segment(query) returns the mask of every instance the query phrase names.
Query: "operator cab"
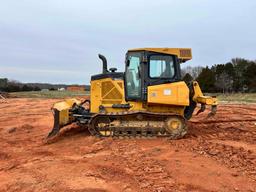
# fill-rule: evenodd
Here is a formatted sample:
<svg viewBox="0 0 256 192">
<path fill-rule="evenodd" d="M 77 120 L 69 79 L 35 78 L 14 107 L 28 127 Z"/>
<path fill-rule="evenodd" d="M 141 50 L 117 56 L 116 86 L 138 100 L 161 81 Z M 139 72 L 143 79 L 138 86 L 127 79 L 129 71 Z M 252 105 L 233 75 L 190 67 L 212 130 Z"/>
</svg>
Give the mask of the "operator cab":
<svg viewBox="0 0 256 192">
<path fill-rule="evenodd" d="M 129 50 L 126 55 L 125 80 L 125 93 L 126 101 L 145 101 L 147 98 L 147 87 L 153 85 L 157 85 L 174 82 L 181 81 L 181 76 L 180 63 L 183 61 L 177 57 L 179 56 L 172 51 L 177 49 L 155 49 L 146 48 L 142 49 Z"/>
</svg>

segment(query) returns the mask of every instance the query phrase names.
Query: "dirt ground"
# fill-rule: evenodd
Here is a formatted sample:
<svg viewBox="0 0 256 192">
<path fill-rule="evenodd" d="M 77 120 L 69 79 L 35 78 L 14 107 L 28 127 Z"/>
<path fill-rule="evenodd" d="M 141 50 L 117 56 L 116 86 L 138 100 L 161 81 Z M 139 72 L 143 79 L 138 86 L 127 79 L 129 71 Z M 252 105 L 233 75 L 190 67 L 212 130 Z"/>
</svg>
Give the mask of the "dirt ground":
<svg viewBox="0 0 256 192">
<path fill-rule="evenodd" d="M 7 102 L 0 103 L 0 191 L 85 191 L 89 192 L 104 191 L 160 191 L 256 191 L 256 104 L 244 105 L 233 104 L 220 105 L 216 116 L 206 120 L 207 112 L 193 118 L 189 123 L 189 132 L 184 139 L 176 140 L 169 140 L 165 138 L 136 139 L 101 139 L 90 136 L 88 132 L 78 129 L 72 126 L 63 133 L 56 142 L 49 144 L 44 143 L 45 137 L 52 127 L 53 119 L 50 109 L 56 99 L 8 99 Z"/>
</svg>

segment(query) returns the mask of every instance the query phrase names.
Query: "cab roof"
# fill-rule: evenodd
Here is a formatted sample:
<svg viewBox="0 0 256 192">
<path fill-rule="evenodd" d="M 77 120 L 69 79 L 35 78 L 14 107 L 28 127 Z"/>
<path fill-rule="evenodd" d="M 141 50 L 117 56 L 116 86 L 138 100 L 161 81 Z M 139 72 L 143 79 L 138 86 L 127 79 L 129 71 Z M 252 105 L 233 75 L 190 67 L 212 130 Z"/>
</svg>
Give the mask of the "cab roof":
<svg viewBox="0 0 256 192">
<path fill-rule="evenodd" d="M 127 51 L 149 51 L 159 53 L 174 55 L 176 55 L 180 61 L 181 62 L 185 62 L 192 59 L 192 52 L 191 48 L 134 48 L 136 49 L 131 49 Z"/>
</svg>

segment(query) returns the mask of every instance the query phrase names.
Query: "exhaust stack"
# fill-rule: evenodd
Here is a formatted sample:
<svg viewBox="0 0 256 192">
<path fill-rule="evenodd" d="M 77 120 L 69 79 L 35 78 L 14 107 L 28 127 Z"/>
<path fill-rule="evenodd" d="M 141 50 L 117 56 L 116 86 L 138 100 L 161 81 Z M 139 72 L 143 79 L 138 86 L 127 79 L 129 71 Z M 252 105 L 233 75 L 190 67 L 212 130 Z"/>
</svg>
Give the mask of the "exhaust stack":
<svg viewBox="0 0 256 192">
<path fill-rule="evenodd" d="M 107 68 L 107 61 L 106 57 L 100 54 L 98 54 L 99 58 L 102 60 L 103 68 L 102 73 L 105 74 L 109 72 Z"/>
</svg>

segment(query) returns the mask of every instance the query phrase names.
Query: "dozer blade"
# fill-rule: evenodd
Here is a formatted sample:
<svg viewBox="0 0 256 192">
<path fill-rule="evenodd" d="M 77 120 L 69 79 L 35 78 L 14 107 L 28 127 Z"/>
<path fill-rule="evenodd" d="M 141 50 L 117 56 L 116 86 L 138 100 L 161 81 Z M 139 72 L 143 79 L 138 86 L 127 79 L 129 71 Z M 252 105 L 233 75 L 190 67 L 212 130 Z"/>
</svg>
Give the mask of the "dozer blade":
<svg viewBox="0 0 256 192">
<path fill-rule="evenodd" d="M 47 137 L 47 139 L 51 138 L 57 135 L 64 126 L 69 124 L 73 122 L 73 118 L 70 113 L 70 111 L 73 107 L 75 105 L 79 105 L 81 102 L 75 99 L 69 99 L 64 101 L 55 103 L 52 108 L 53 113 L 54 117 L 54 123 L 53 128 L 49 133 Z"/>
<path fill-rule="evenodd" d="M 60 130 L 63 126 L 61 127 L 59 123 L 59 111 L 57 109 L 53 109 L 54 121 L 53 129 L 49 133 L 47 137 L 48 138 L 54 137 L 54 136 L 58 134 Z"/>
</svg>

